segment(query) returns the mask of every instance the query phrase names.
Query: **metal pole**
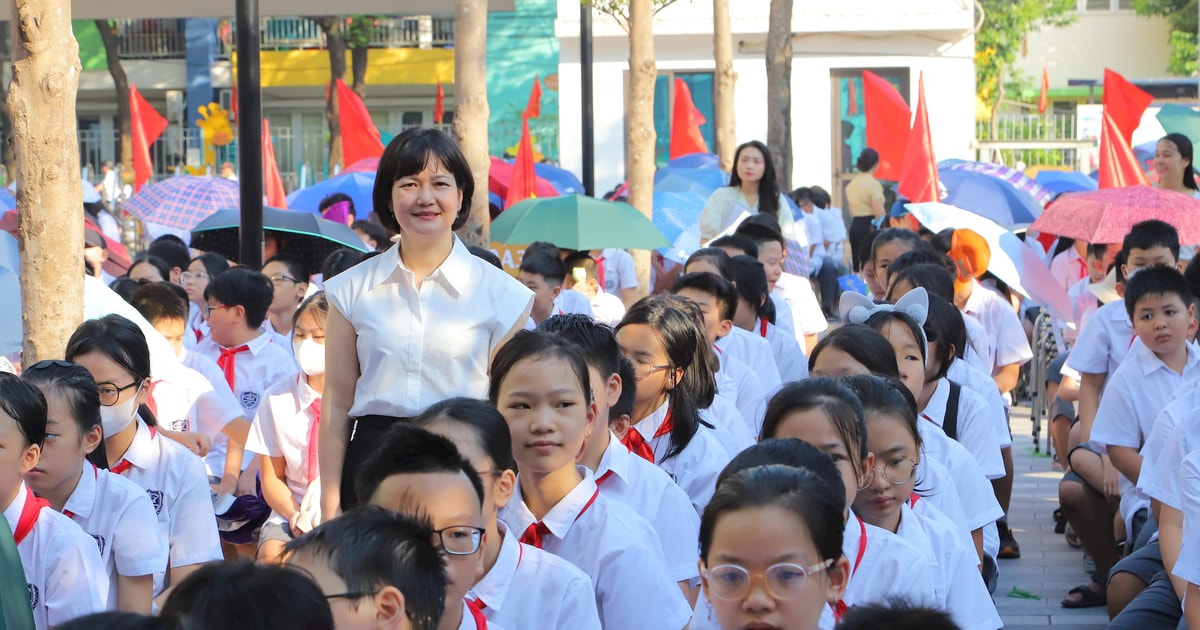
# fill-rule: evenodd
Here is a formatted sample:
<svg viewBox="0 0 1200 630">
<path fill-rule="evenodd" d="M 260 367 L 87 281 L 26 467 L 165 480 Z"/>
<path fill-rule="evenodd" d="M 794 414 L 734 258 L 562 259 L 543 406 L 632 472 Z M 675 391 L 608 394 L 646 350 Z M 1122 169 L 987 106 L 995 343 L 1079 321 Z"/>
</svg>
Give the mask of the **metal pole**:
<svg viewBox="0 0 1200 630">
<path fill-rule="evenodd" d="M 262 264 L 263 234 L 263 213 L 262 118 L 259 36 L 259 0 L 236 0 L 236 37 L 238 100 L 238 149 L 240 200 L 240 232 L 239 265 L 259 269 Z"/>
<path fill-rule="evenodd" d="M 580 2 L 580 46 L 582 113 L 582 181 L 587 195 L 595 196 L 594 133 L 593 58 L 592 9 L 590 2 Z"/>
</svg>

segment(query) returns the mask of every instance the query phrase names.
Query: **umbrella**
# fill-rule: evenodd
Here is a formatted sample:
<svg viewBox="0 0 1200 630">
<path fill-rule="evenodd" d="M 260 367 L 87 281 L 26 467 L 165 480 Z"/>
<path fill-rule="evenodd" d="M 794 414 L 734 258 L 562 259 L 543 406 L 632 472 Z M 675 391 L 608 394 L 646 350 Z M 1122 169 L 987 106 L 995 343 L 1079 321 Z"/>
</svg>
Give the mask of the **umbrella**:
<svg viewBox="0 0 1200 630">
<path fill-rule="evenodd" d="M 0 331 L 4 331 L 0 336 L 0 355 L 11 354 L 22 350 L 23 330 L 19 275 L 19 256 L 17 240 L 9 234 L 0 232 L 0 297 L 3 301 L 0 305 Z"/>
<path fill-rule="evenodd" d="M 560 195 L 581 194 L 586 194 L 583 185 L 577 177 L 570 171 L 551 164 L 538 163 L 534 166 L 536 176 L 546 180 L 554 187 Z"/>
<path fill-rule="evenodd" d="M 668 166 L 658 169 L 655 174 L 655 191 L 680 192 L 688 191 L 702 194 L 706 197 L 718 188 L 728 185 L 729 175 L 715 168 L 677 168 Z"/>
<path fill-rule="evenodd" d="M 131 258 L 124 244 L 107 236 L 90 217 L 85 216 L 83 228 L 92 230 L 103 237 L 108 254 L 104 267 L 104 271 L 115 277 L 125 274 L 131 263 Z M 0 220 L 0 230 L 6 232 L 14 238 L 17 236 L 18 214 L 16 210 L 11 210 L 4 213 Z M 80 239 L 84 234 L 80 232 Z"/>
<path fill-rule="evenodd" d="M 548 241 L 564 249 L 581 250 L 612 248 L 639 249 L 658 249 L 671 244 L 652 222 L 631 205 L 621 202 L 610 202 L 580 195 L 570 195 L 546 199 L 528 199 L 513 205 L 493 222 L 490 232 L 494 241 L 507 244 L 527 244 L 537 241 Z"/>
<path fill-rule="evenodd" d="M 514 164 L 492 156 L 489 171 L 489 185 L 488 190 L 495 193 L 502 199 L 506 199 L 509 186 L 513 178 Z M 558 190 L 547 180 L 535 172 L 535 194 L 537 198 L 555 197 L 559 195 Z"/>
<path fill-rule="evenodd" d="M 288 253 L 300 257 L 310 269 L 319 269 L 326 256 L 339 249 L 348 248 L 366 253 L 371 251 L 351 228 L 345 225 L 323 219 L 310 212 L 283 210 L 269 207 L 264 209 L 264 229 L 279 234 L 282 238 L 280 253 Z M 191 243 L 193 248 L 219 253 L 235 262 L 240 256 L 239 234 L 240 226 L 240 211 L 235 208 L 220 211 L 193 229 Z"/>
<path fill-rule="evenodd" d="M 718 156 L 708 153 L 694 153 L 685 155 L 672 159 L 668 163 L 668 167 L 685 168 L 694 168 L 715 169 L 719 169 L 719 160 Z"/>
<path fill-rule="evenodd" d="M 935 203 L 913 203 L 905 205 L 916 219 L 924 226 L 935 232 L 948 228 L 972 230 L 984 238 L 990 246 L 991 255 L 987 270 L 1013 289 L 1047 308 L 1055 318 L 1070 322 L 1075 320 L 1070 300 L 1035 251 L 1009 230 L 984 217 L 950 205 Z"/>
<path fill-rule="evenodd" d="M 1091 243 L 1120 243 L 1135 223 L 1150 219 L 1157 219 L 1167 222 L 1177 229 L 1181 243 L 1200 243 L 1200 202 L 1185 194 L 1144 186 L 1134 186 L 1121 188 L 1108 188 L 1090 192 L 1068 193 L 1061 195 L 1029 229 L 1082 240 Z"/>
<path fill-rule="evenodd" d="M 938 176 L 948 193 L 941 201 L 987 218 L 1005 227 L 1033 222 L 1042 212 L 1042 206 L 1030 193 L 1016 188 L 989 175 L 950 168 L 939 170 Z"/>
<path fill-rule="evenodd" d="M 0 210 L 16 210 L 16 200 L 12 192 L 5 187 L 0 187 Z"/>
<path fill-rule="evenodd" d="M 334 193 L 344 193 L 352 198 L 356 218 L 366 218 L 373 208 L 373 190 L 376 177 L 375 170 L 369 171 L 349 171 L 302 189 L 296 190 L 286 198 L 290 209 L 302 210 L 317 213 L 322 200 Z"/>
<path fill-rule="evenodd" d="M 1157 115 L 1157 119 L 1167 133 L 1180 133 L 1186 136 L 1194 143 L 1200 143 L 1200 113 L 1189 107 L 1169 103 L 1163 105 Z"/>
<path fill-rule="evenodd" d="M 143 221 L 181 230 L 190 230 L 221 208 L 238 207 L 240 203 L 239 187 L 237 183 L 220 177 L 199 177 L 183 175 L 171 177 L 147 186 L 121 205 L 124 209 L 134 214 Z"/>
<path fill-rule="evenodd" d="M 380 158 L 376 157 L 368 157 L 359 160 L 344 169 L 342 173 L 360 172 L 371 173 L 377 173 Z"/>
<path fill-rule="evenodd" d="M 1045 189 L 1056 195 L 1068 192 L 1093 191 L 1098 189 L 1098 182 L 1085 174 L 1077 171 L 1061 171 L 1043 170 L 1036 175 L 1035 180 Z"/>
<path fill-rule="evenodd" d="M 1019 170 L 993 163 L 964 161 L 960 161 L 946 167 L 951 170 L 958 170 L 985 174 L 1005 182 L 1017 189 L 1030 193 L 1038 202 L 1043 207 L 1053 199 L 1053 194 L 1043 189 L 1038 182 Z"/>
<path fill-rule="evenodd" d="M 700 217 L 706 202 L 706 198 L 692 192 L 676 192 L 656 191 L 653 195 L 653 223 L 669 241 L 674 242 L 691 226 L 699 224 Z"/>
</svg>

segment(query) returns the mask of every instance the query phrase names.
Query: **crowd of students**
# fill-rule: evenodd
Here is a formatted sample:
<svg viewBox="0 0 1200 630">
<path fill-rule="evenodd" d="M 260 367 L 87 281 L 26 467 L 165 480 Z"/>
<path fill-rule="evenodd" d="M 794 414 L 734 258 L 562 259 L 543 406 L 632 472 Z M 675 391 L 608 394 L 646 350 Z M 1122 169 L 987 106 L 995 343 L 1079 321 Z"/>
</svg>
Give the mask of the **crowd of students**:
<svg viewBox="0 0 1200 630">
<path fill-rule="evenodd" d="M 622 250 L 567 252 L 548 242 L 529 245 L 515 280 L 486 252 L 467 248 L 452 232 L 466 220 L 475 181 L 453 140 L 437 130 L 411 130 L 394 138 L 381 160 L 374 197 L 380 227 L 402 235 L 380 254 L 315 271 L 282 252 L 256 271 L 162 238 L 131 271 L 149 274 L 123 289 L 134 311 L 87 321 L 70 337 L 64 357 L 0 376 L 0 502 L 24 569 L 36 628 L 611 628 L 951 628 L 993 630 L 1003 625 L 991 598 L 1001 558 L 1020 555 L 1005 522 L 1012 472 L 1007 410 L 1019 367 L 1032 356 L 1017 310 L 993 288 L 961 274 L 961 247 L 895 227 L 876 234 L 863 265 L 873 296 L 831 295 L 827 283 L 785 271 L 799 221 L 762 199 L 775 192 L 768 152 L 753 142 L 739 149 L 738 176 L 727 196 L 754 214 L 673 269 L 659 260 L 655 294 L 638 300 L 631 256 Z M 1125 597 L 1129 616 L 1172 595 L 1176 620 L 1185 589 L 1200 589 L 1194 538 L 1200 458 L 1188 450 L 1196 369 L 1192 297 L 1177 267 L 1178 241 L 1169 225 L 1141 223 L 1122 245 L 1125 299 L 1097 309 L 1067 364 L 1084 375 L 1062 508 L 1096 561 L 1098 583 L 1072 592 L 1082 602 Z M 1119 496 L 1132 541 L 1149 529 L 1138 515 L 1138 492 L 1150 497 L 1160 538 L 1117 564 L 1114 537 L 1099 539 Z M 1082 403 L 1097 374 L 1105 392 L 1098 405 Z M 1122 571 L 1145 583 L 1139 596 Z M 837 303 L 840 327 L 826 329 Z"/>
</svg>

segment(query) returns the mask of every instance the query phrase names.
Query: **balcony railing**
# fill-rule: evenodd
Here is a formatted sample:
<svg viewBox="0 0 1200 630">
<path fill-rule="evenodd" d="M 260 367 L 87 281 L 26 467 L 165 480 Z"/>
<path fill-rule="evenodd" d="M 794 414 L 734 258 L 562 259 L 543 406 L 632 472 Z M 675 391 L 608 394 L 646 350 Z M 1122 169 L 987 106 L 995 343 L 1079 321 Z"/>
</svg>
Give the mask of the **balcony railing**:
<svg viewBox="0 0 1200 630">
<path fill-rule="evenodd" d="M 454 30 L 454 17 L 410 16 L 406 17 L 375 17 L 369 27 L 368 48 L 445 48 L 453 46 Z M 315 21 L 301 17 L 275 17 L 263 19 L 260 26 L 260 47 L 264 50 L 278 51 L 289 50 L 322 49 L 326 48 L 326 35 Z M 221 46 L 220 55 L 226 59 L 233 50 L 233 34 L 235 26 L 234 20 L 224 20 L 217 29 Z M 339 28 L 348 28 L 343 22 Z"/>
<path fill-rule="evenodd" d="M 156 59 L 183 58 L 186 53 L 186 40 L 182 20 L 171 19 L 116 20 L 119 53 L 122 59 Z"/>
</svg>

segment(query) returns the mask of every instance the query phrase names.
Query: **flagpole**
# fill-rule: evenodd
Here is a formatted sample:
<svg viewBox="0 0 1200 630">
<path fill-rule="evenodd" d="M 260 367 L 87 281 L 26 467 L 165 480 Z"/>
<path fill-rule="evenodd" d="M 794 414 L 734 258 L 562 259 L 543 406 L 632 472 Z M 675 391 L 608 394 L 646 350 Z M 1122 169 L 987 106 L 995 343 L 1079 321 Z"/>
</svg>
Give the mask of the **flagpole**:
<svg viewBox="0 0 1200 630">
<path fill-rule="evenodd" d="M 263 210 L 262 117 L 259 34 L 259 0 L 236 0 L 236 37 L 238 96 L 238 146 L 240 205 L 240 233 L 239 264 L 254 269 L 260 268 L 262 263 L 263 231 Z"/>
<path fill-rule="evenodd" d="M 582 182 L 586 195 L 594 196 L 595 192 L 594 142 L 593 51 L 592 20 L 592 8 L 590 2 L 580 2 L 580 52 L 582 100 Z"/>
</svg>

